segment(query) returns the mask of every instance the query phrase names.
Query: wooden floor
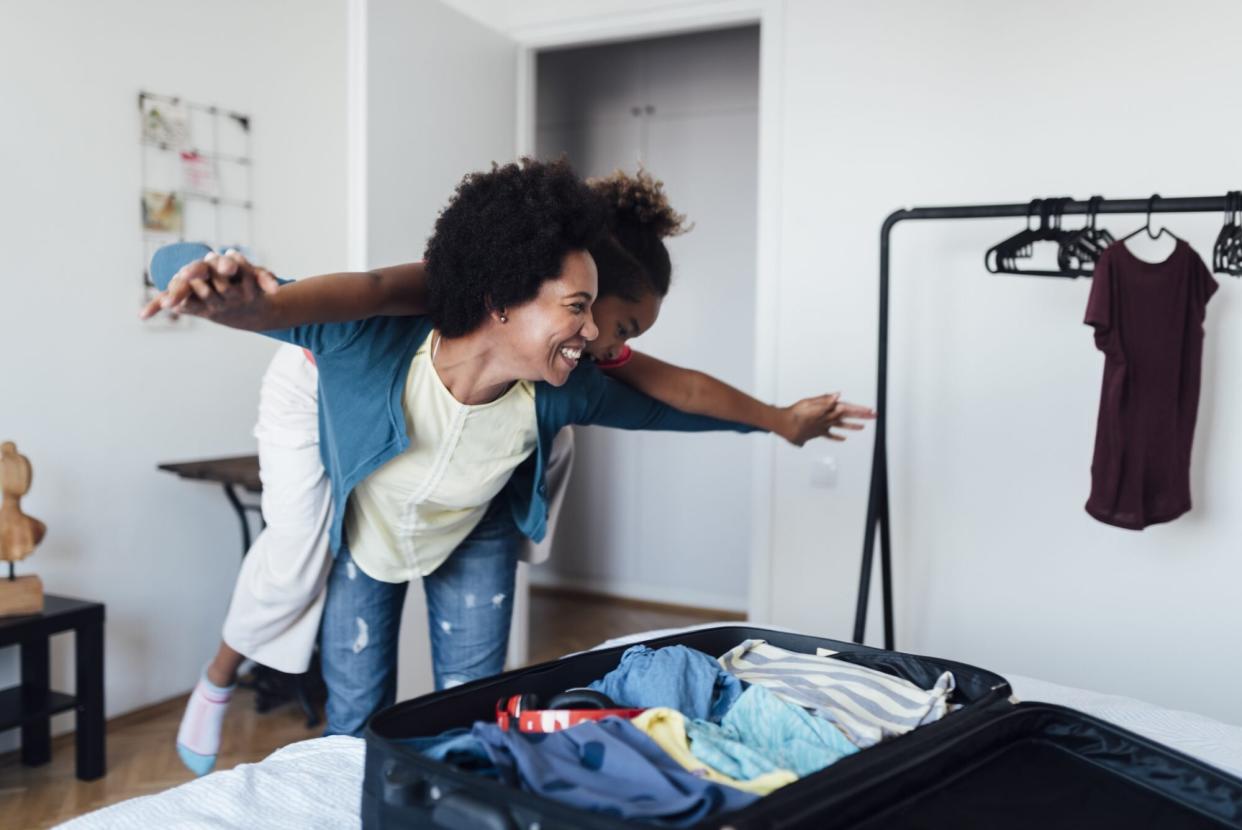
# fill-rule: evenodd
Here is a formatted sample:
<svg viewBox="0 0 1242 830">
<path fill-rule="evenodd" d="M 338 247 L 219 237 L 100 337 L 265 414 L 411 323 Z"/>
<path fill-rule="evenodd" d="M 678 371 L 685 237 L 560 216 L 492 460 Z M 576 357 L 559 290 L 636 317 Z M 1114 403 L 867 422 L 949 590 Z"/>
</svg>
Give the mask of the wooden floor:
<svg viewBox="0 0 1242 830">
<path fill-rule="evenodd" d="M 53 740 L 52 762 L 40 767 L 25 767 L 14 757 L 0 767 L 0 826 L 7 828 L 45 828 L 100 807 L 136 796 L 155 793 L 194 778 L 181 763 L 175 751 L 175 737 L 186 698 L 181 696 L 109 722 L 107 738 L 108 772 L 103 778 L 92 782 L 79 781 L 74 774 L 74 748 L 71 734 Z M 282 745 L 318 735 L 322 728 L 308 731 L 298 710 L 289 705 L 260 716 L 253 709 L 253 692 L 239 689 L 231 703 L 218 768 L 223 769 L 260 760 Z"/>
<path fill-rule="evenodd" d="M 556 589 L 534 588 L 531 595 L 530 638 L 530 663 L 538 663 L 592 647 L 606 640 L 627 634 L 725 620 L 744 620 L 745 614 L 717 610 L 697 609 L 654 603 L 609 598 Z"/>
<path fill-rule="evenodd" d="M 0 760 L 0 828 L 45 828 L 94 809 L 129 798 L 158 792 L 193 778 L 176 757 L 174 739 L 186 698 L 182 696 L 108 722 L 108 775 L 95 782 L 81 782 L 74 777 L 74 750 L 71 734 L 53 740 L 52 762 L 32 769 L 21 765 L 14 753 Z M 629 633 L 727 619 L 741 619 L 741 615 L 535 589 L 531 597 L 531 662 L 542 662 Z M 308 730 L 299 711 L 292 704 L 260 716 L 254 711 L 252 691 L 239 690 L 231 703 L 217 770 L 257 761 L 285 744 L 316 736 L 320 730 Z"/>
</svg>

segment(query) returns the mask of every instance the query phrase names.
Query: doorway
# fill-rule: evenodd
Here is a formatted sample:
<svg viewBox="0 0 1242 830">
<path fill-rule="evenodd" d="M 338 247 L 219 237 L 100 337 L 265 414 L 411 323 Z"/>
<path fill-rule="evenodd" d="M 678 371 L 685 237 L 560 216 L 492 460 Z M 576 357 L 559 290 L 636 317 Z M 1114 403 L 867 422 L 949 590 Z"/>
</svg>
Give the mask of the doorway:
<svg viewBox="0 0 1242 830">
<path fill-rule="evenodd" d="M 656 328 L 633 343 L 635 348 L 674 364 L 704 371 L 744 390 L 752 390 L 755 376 L 755 330 L 759 107 L 759 26 L 747 26 L 589 46 L 542 50 L 535 55 L 535 154 L 544 159 L 566 155 L 583 176 L 605 175 L 619 168 L 633 174 L 640 164 L 664 183 L 671 203 L 694 224 L 690 233 L 666 241 L 673 263 L 673 283 Z M 733 434 L 633 433 L 585 427 L 576 431 L 577 458 L 549 563 L 530 570 L 530 584 L 735 612 L 746 610 L 751 567 L 754 452 L 750 441 Z"/>
</svg>

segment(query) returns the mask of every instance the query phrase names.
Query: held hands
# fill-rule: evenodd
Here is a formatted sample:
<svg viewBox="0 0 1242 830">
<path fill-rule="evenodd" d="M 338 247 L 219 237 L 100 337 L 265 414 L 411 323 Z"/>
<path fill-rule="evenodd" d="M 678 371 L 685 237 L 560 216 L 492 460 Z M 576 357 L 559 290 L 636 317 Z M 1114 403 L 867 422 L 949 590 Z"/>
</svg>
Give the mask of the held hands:
<svg viewBox="0 0 1242 830">
<path fill-rule="evenodd" d="M 840 392 L 801 400 L 779 411 L 779 426 L 776 432 L 792 444 L 800 447 L 813 438 L 823 437 L 837 441 L 844 441 L 846 436 L 833 433 L 834 429 L 858 431 L 865 427 L 859 420 L 872 420 L 877 416 L 873 409 L 840 400 Z"/>
<path fill-rule="evenodd" d="M 279 283 L 269 271 L 249 263 L 241 253 L 230 249 L 223 255 L 209 253 L 201 260 L 186 266 L 173 277 L 167 289 L 156 296 L 139 313 L 140 319 L 149 319 L 163 310 L 200 317 L 238 328 L 262 328 L 262 320 L 270 298 L 279 288 Z"/>
</svg>

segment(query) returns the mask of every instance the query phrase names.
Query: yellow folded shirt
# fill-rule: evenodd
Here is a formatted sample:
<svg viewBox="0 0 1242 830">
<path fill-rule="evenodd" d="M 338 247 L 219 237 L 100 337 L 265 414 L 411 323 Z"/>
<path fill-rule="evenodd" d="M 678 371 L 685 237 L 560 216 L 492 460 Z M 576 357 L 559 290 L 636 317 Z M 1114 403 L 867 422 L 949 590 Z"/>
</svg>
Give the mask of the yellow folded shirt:
<svg viewBox="0 0 1242 830">
<path fill-rule="evenodd" d="M 686 732 L 684 715 L 675 709 L 664 707 L 650 708 L 632 720 L 633 724 L 652 739 L 659 747 L 689 772 L 715 782 L 758 795 L 765 795 L 799 779 L 793 771 L 779 769 L 745 781 L 736 780 L 709 767 L 692 754 Z"/>
</svg>

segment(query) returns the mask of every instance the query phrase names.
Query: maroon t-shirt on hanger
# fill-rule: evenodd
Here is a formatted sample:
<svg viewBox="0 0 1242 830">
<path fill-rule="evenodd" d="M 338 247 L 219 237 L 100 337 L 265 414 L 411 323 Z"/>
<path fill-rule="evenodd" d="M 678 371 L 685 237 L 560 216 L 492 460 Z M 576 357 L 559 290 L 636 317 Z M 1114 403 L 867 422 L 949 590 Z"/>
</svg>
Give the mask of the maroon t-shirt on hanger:
<svg viewBox="0 0 1242 830">
<path fill-rule="evenodd" d="M 1103 252 L 1095 269 L 1085 322 L 1094 327 L 1096 346 L 1106 355 L 1087 512 L 1102 522 L 1132 530 L 1172 520 L 1190 510 L 1190 460 L 1199 398 L 1205 309 L 1218 285 L 1198 254 L 1186 242 L 1178 240 L 1171 255 L 1160 264 L 1141 261 L 1120 241 Z"/>
</svg>

